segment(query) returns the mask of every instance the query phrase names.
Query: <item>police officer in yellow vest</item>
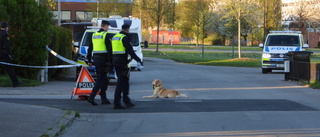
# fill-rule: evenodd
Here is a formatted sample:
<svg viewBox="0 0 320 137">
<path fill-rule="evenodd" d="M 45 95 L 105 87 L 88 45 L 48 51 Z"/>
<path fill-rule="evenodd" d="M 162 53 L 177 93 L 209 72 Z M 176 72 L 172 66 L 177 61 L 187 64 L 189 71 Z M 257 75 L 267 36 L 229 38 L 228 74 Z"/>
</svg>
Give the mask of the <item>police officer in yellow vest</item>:
<svg viewBox="0 0 320 137">
<path fill-rule="evenodd" d="M 129 31 L 130 25 L 126 24 L 125 23 L 122 27 L 122 31 L 114 36 L 113 35 L 112 42 L 112 43 L 113 64 L 115 68 L 117 76 L 118 77 L 114 96 L 114 100 L 113 105 L 114 103 L 114 109 L 124 109 L 129 108 L 134 106 L 133 102 L 131 100 L 128 95 L 129 95 L 129 75 L 130 69 L 128 66 L 130 60 L 128 60 L 128 55 L 130 55 L 132 59 L 136 60 L 138 62 L 142 65 L 143 65 L 141 60 L 135 53 L 131 44 L 130 40 Z M 125 105 L 126 106 L 122 106 L 121 101 L 121 95 L 123 101 Z"/>
<path fill-rule="evenodd" d="M 101 24 L 101 26 L 100 30 L 92 34 L 92 41 L 90 45 L 89 46 L 87 54 L 88 64 L 89 67 L 92 67 L 92 63 L 91 59 L 92 57 L 92 53 L 93 51 L 93 56 L 94 64 L 96 68 L 97 78 L 96 82 L 89 97 L 87 101 L 93 105 L 98 105 L 94 100 L 95 97 L 98 91 L 100 90 L 101 101 L 102 100 L 101 104 L 111 104 L 111 102 L 107 99 L 106 95 L 106 91 L 108 87 L 108 83 L 107 76 L 108 69 L 112 62 L 112 56 L 111 37 L 109 38 L 107 34 L 108 28 L 110 24 L 107 20 L 103 20 Z"/>
</svg>

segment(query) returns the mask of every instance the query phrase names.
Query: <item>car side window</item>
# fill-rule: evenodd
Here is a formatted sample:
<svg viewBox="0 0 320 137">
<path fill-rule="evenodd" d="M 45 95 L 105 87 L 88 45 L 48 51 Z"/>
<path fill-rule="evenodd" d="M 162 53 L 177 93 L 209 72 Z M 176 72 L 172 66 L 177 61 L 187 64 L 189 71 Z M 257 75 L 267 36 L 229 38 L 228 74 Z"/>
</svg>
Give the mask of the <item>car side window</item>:
<svg viewBox="0 0 320 137">
<path fill-rule="evenodd" d="M 85 33 L 87 34 L 85 35 L 83 43 L 84 43 L 83 46 L 89 46 L 92 41 L 92 38 L 93 32 L 87 32 L 89 33 Z"/>
</svg>

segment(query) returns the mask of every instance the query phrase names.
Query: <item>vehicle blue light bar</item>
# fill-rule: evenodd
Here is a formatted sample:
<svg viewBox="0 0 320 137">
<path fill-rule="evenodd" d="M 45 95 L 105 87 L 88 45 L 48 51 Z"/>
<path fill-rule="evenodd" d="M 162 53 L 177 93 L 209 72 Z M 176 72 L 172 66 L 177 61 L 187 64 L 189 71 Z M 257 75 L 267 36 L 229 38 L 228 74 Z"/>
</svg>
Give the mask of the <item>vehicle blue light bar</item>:
<svg viewBox="0 0 320 137">
<path fill-rule="evenodd" d="M 301 34 L 301 31 L 270 31 L 270 33 L 297 33 Z"/>
</svg>

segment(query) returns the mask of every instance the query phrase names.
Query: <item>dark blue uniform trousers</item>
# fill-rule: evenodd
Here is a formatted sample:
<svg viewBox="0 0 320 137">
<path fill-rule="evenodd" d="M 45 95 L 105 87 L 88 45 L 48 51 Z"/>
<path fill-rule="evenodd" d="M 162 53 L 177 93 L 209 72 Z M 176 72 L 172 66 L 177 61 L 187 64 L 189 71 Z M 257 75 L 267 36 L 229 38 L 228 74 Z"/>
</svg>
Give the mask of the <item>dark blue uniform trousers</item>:
<svg viewBox="0 0 320 137">
<path fill-rule="evenodd" d="M 129 97 L 129 75 L 130 75 L 129 71 L 130 71 L 128 67 L 127 68 L 127 64 L 122 64 L 124 65 L 115 65 L 116 74 L 118 78 L 117 81 L 114 97 L 114 105 L 116 106 L 120 106 L 121 104 L 121 96 L 123 96 L 123 102 L 126 104 L 131 104 L 131 101 Z"/>
<path fill-rule="evenodd" d="M 11 80 L 13 86 L 16 87 L 14 86 L 19 86 L 19 82 L 15 74 L 15 70 L 14 67 L 8 65 L 4 65 L 0 64 L 0 66 L 4 66 L 4 67 L 6 70 Z M 12 61 L 9 56 L 8 54 L 3 53 L 2 54 L 0 50 L 0 62 L 12 63 Z"/>
<path fill-rule="evenodd" d="M 94 56 L 94 63 L 96 68 L 97 78 L 97 79 L 90 95 L 89 99 L 93 100 L 95 97 L 98 91 L 100 90 L 100 96 L 102 101 L 106 101 L 107 99 L 106 95 L 106 91 L 108 87 L 109 82 L 108 84 L 107 73 L 107 57 L 98 56 Z"/>
</svg>

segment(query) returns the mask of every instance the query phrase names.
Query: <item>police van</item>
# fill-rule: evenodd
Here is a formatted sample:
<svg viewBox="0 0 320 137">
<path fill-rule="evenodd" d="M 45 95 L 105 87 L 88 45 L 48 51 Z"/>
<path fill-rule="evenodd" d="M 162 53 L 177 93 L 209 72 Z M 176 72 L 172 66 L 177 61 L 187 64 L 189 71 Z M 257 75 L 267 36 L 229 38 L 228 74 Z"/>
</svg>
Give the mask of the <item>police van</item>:
<svg viewBox="0 0 320 137">
<path fill-rule="evenodd" d="M 129 24 L 130 26 L 130 34 L 129 32 L 131 43 L 136 54 L 143 62 L 142 46 L 141 43 L 142 39 L 141 24 L 141 20 L 137 18 L 124 18 L 120 16 L 114 15 L 116 16 L 111 16 L 108 18 L 93 18 L 92 20 L 93 26 L 88 28 L 85 32 L 80 43 L 74 43 L 76 44 L 74 45 L 79 47 L 78 59 L 77 62 L 86 66 L 91 75 L 94 77 L 96 76 L 94 62 L 92 67 L 88 67 L 87 64 L 88 60 L 87 59 L 87 51 L 92 38 L 92 34 L 100 29 L 102 20 L 106 20 L 109 21 L 110 25 L 109 27 L 108 34 L 111 37 L 120 32 L 123 24 Z M 138 69 L 138 65 L 139 65 L 135 60 L 131 60 L 129 64 L 132 70 L 133 69 Z M 114 79 L 115 77 L 114 73 L 110 71 L 108 78 L 110 79 Z M 77 77 L 79 73 L 81 68 L 77 68 Z"/>
<path fill-rule="evenodd" d="M 259 47 L 263 48 L 262 61 L 262 73 L 265 73 L 272 72 L 272 70 L 284 70 L 284 61 L 288 59 L 287 53 L 290 51 L 302 51 L 306 50 L 303 48 L 308 48 L 309 46 L 310 45 L 304 43 L 304 39 L 302 33 L 301 35 L 301 31 L 270 31 L 270 33 L 268 34 L 264 43 L 259 44 Z"/>
</svg>

